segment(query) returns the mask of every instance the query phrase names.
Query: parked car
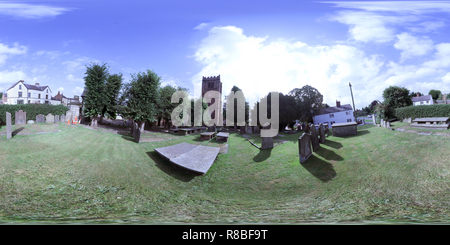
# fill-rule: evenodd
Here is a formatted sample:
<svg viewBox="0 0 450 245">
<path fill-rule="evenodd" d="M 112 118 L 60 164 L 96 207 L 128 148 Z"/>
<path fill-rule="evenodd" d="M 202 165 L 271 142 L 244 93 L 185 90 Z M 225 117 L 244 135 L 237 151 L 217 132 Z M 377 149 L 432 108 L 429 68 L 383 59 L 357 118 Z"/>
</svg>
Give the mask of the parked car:
<svg viewBox="0 0 450 245">
<path fill-rule="evenodd" d="M 371 118 L 373 116 L 369 115 L 368 114 L 367 118 Z"/>
</svg>

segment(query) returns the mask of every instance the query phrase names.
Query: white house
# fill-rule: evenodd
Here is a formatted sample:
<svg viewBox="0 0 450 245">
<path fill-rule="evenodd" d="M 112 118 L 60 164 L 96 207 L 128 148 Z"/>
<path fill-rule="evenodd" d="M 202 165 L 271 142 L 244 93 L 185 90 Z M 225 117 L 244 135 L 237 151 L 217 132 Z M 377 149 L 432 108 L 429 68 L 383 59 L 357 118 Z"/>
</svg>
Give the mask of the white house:
<svg viewBox="0 0 450 245">
<path fill-rule="evenodd" d="M 4 104 L 24 104 L 35 103 L 50 104 L 52 99 L 51 94 L 52 92 L 49 86 L 40 86 L 39 83 L 35 83 L 35 85 L 25 84 L 23 80 L 20 80 L 9 88 L 6 93 L 7 102 Z"/>
<path fill-rule="evenodd" d="M 414 106 L 421 105 L 433 105 L 434 103 L 434 102 L 431 95 L 419 96 L 418 93 L 416 97 L 412 97 L 412 101 Z"/>
<path fill-rule="evenodd" d="M 344 105 L 340 106 L 340 101 L 336 101 L 336 106 L 322 109 L 314 116 L 313 117 L 313 121 L 314 125 L 317 125 L 321 123 L 324 124 L 328 124 L 331 129 L 334 123 L 341 123 L 354 122 L 355 120 L 353 114 L 353 110 L 351 105 L 349 104 Z"/>
</svg>

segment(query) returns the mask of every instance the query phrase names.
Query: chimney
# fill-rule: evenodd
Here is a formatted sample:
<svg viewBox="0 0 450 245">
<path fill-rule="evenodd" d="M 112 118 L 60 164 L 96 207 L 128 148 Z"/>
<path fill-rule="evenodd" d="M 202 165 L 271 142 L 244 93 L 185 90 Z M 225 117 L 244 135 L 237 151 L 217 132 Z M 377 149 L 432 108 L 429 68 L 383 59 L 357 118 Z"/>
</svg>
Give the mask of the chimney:
<svg viewBox="0 0 450 245">
<path fill-rule="evenodd" d="M 336 100 L 336 106 L 339 107 L 340 107 L 340 101 Z"/>
<path fill-rule="evenodd" d="M 35 83 L 36 86 L 39 86 L 39 83 Z"/>
<path fill-rule="evenodd" d="M 419 93 L 416 93 L 416 97 L 420 97 Z"/>
</svg>

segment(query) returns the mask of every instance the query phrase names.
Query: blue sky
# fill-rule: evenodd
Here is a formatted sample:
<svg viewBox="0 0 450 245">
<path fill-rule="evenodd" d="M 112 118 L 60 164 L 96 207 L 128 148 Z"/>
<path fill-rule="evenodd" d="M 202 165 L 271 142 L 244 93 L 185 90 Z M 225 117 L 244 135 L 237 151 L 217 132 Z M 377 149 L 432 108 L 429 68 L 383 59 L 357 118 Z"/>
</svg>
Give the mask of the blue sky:
<svg viewBox="0 0 450 245">
<path fill-rule="evenodd" d="M 92 0 L 54 1 L 0 1 L 0 91 L 4 91 L 20 79 L 31 84 L 49 85 L 55 95 L 59 90 L 67 96 L 80 95 L 84 87 L 84 73 L 90 62 L 108 63 L 111 73 L 122 73 L 127 83 L 133 74 L 150 69 L 162 77 L 163 83 L 188 88 L 192 96 L 198 95 L 202 76 L 221 76 L 224 93 L 228 93 L 233 85 L 239 86 L 250 103 L 272 91 L 287 93 L 294 88 L 310 85 L 318 89 L 324 96 L 324 101 L 333 107 L 337 99 L 343 104 L 352 104 L 348 83 L 352 84 L 356 108 L 366 107 L 374 99 L 382 101 L 382 91 L 390 85 L 405 87 L 412 91 L 427 94 L 432 89 L 438 89 L 445 93 L 450 93 L 450 33 L 449 29 L 450 1 L 321 1 L 265 0 L 253 1 L 215 0 L 177 1 L 173 0 L 155 1 Z"/>
</svg>

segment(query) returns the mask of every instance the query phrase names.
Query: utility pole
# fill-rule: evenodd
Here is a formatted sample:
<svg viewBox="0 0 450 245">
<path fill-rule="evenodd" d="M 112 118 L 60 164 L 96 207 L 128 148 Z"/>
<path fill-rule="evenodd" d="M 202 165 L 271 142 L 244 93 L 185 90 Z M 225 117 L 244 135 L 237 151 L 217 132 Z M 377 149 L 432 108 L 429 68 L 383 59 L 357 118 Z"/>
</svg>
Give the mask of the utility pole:
<svg viewBox="0 0 450 245">
<path fill-rule="evenodd" d="M 349 85 L 351 93 L 353 105 L 354 114 L 354 118 L 355 122 L 357 122 L 356 117 L 356 110 L 354 102 L 354 100 L 353 96 L 351 83 L 349 81 Z"/>
</svg>

